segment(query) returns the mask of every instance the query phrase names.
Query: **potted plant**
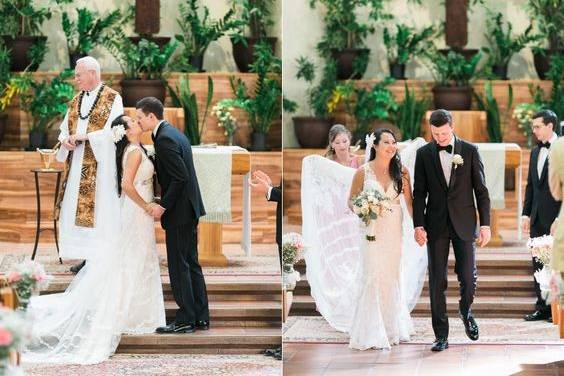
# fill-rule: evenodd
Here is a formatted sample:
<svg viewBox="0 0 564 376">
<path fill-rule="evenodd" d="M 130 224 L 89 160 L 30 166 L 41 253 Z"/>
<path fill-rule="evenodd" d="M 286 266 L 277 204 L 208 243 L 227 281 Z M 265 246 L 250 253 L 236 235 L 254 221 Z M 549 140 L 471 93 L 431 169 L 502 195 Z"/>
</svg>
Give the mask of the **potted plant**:
<svg viewBox="0 0 564 376">
<path fill-rule="evenodd" d="M 540 79 L 545 79 L 550 68 L 550 64 L 551 56 L 555 54 L 564 54 L 564 0 L 529 0 L 527 6 L 528 12 L 534 24 L 547 43 L 547 45 L 539 45 L 533 48 L 534 62 L 537 73 Z"/>
<path fill-rule="evenodd" d="M 443 109 L 464 111 L 471 109 L 472 97 L 472 87 L 469 82 L 476 76 L 477 65 L 481 57 L 480 53 L 476 54 L 468 60 L 462 55 L 451 50 L 446 56 L 441 53 L 433 52 L 428 55 L 431 70 L 435 80 L 435 85 L 433 89 L 434 105 L 436 109 L 443 108 Z"/>
<path fill-rule="evenodd" d="M 172 99 L 173 106 L 178 107 L 182 107 L 184 111 L 184 132 L 190 141 L 192 145 L 196 145 L 201 144 L 203 131 L 205 126 L 208 110 L 213 97 L 213 81 L 209 75 L 208 78 L 208 86 L 206 104 L 204 111 L 200 118 L 198 104 L 196 94 L 191 91 L 189 81 L 188 75 L 184 75 L 180 77 L 179 84 L 175 90 L 169 84 L 168 88 Z"/>
<path fill-rule="evenodd" d="M 194 71 L 203 72 L 203 60 L 205 52 L 211 42 L 215 41 L 230 31 L 239 27 L 239 21 L 235 19 L 235 15 L 234 10 L 230 9 L 221 19 L 215 20 L 210 18 L 208 8 L 203 5 L 203 16 L 198 4 L 198 0 L 186 0 L 186 4 L 179 4 L 179 17 L 177 23 L 182 33 L 174 35 L 175 37 L 183 46 L 182 51 L 172 60 L 171 67 L 172 71 L 189 72 Z"/>
<path fill-rule="evenodd" d="M 327 146 L 327 143 L 329 131 L 334 122 L 334 118 L 330 116 L 331 114 L 328 105 L 330 99 L 337 84 L 337 71 L 336 64 L 332 61 L 328 61 L 323 68 L 322 76 L 318 84 L 314 85 L 316 67 L 310 60 L 302 56 L 297 59 L 298 69 L 296 78 L 305 80 L 308 85 L 305 95 L 310 109 L 310 116 L 296 116 L 292 117 L 295 132 L 299 145 L 304 148 L 323 148 Z"/>
<path fill-rule="evenodd" d="M 257 77 L 254 91 L 251 96 L 245 83 L 240 79 L 230 78 L 231 86 L 236 99 L 227 99 L 220 101 L 224 105 L 237 107 L 243 110 L 248 114 L 250 127 L 252 131 L 252 145 L 251 149 L 255 151 L 268 151 L 267 136 L 274 120 L 279 119 L 281 115 L 282 103 L 282 88 L 280 80 L 281 68 L 281 62 L 280 58 L 276 57 L 270 47 L 267 43 L 260 43 L 255 46 L 254 62 L 251 66 L 251 72 L 256 73 Z"/>
<path fill-rule="evenodd" d="M 483 47 L 482 50 L 488 54 L 488 58 L 487 65 L 495 76 L 503 80 L 508 80 L 507 76 L 508 64 L 513 54 L 517 53 L 527 46 L 531 42 L 536 40 L 540 37 L 536 35 L 531 35 L 532 24 L 522 33 L 516 36 L 512 36 L 512 24 L 508 23 L 504 25 L 502 13 L 492 14 L 486 22 L 486 30 L 485 37 L 491 47 Z"/>
<path fill-rule="evenodd" d="M 365 74 L 369 58 L 370 50 L 365 47 L 364 41 L 368 35 L 374 33 L 376 21 L 386 19 L 392 19 L 390 15 L 385 13 L 383 8 L 387 0 L 311 0 L 310 4 L 313 9 L 318 3 L 324 5 L 326 9 L 324 17 L 324 37 L 317 47 L 324 58 L 334 59 L 337 63 L 337 79 L 360 79 Z M 357 13 L 364 7 L 368 7 L 368 22 L 360 22 L 357 17 Z"/>
<path fill-rule="evenodd" d="M 0 144 L 2 143 L 4 136 L 7 124 L 7 114 L 4 113 L 4 111 L 11 101 L 13 94 L 13 90 L 11 93 L 8 89 L 11 78 L 10 68 L 10 51 L 0 42 Z"/>
<path fill-rule="evenodd" d="M 402 139 L 406 140 L 414 139 L 421 136 L 421 128 L 422 120 L 426 112 L 430 107 L 431 102 L 429 98 L 425 97 L 418 99 L 415 94 L 414 90 L 409 90 L 407 83 L 404 84 L 405 90 L 404 100 L 398 105 L 397 110 L 392 113 L 392 121 L 399 130 Z"/>
<path fill-rule="evenodd" d="M 40 28 L 44 21 L 51 18 L 52 10 L 46 7 L 38 8 L 33 0 L 0 0 L 0 33 L 8 49 L 12 51 L 12 60 L 10 69 L 13 71 L 22 71 L 26 69 L 35 70 L 43 60 L 46 49 L 47 37 L 39 34 Z M 71 0 L 53 0 L 57 5 Z"/>
<path fill-rule="evenodd" d="M 396 24 L 396 31 L 393 35 L 390 30 L 386 27 L 383 34 L 384 43 L 387 49 L 387 55 L 390 72 L 390 76 L 396 79 L 405 79 L 405 66 L 409 59 L 423 54 L 432 46 L 431 42 L 438 34 L 437 29 L 433 26 L 429 26 L 419 31 L 404 24 Z"/>
<path fill-rule="evenodd" d="M 393 96 L 387 87 L 395 80 L 391 78 L 387 78 L 374 85 L 371 89 L 359 88 L 354 86 L 354 81 L 349 81 L 336 87 L 331 98 L 329 106 L 331 112 L 342 102 L 346 113 L 355 119 L 356 125 L 353 134 L 354 142 L 360 142 L 361 147 L 365 147 L 365 136 L 376 127 L 390 127 L 393 114 L 397 111 L 398 106 Z"/>
<path fill-rule="evenodd" d="M 268 32 L 274 23 L 272 19 L 272 10 L 275 0 L 232 0 L 232 5 L 236 12 L 239 21 L 239 25 L 235 33 L 231 34 L 231 40 L 233 48 L 233 56 L 238 69 L 242 72 L 248 72 L 253 61 L 254 55 L 254 46 L 259 43 L 266 41 L 269 45 L 272 51 L 275 51 L 277 38 L 268 36 Z"/>
<path fill-rule="evenodd" d="M 141 98 L 152 96 L 158 98 L 163 104 L 166 96 L 166 81 L 163 77 L 163 73 L 165 68 L 177 46 L 177 41 L 172 41 L 161 48 L 155 43 L 143 39 L 136 45 L 132 41 L 121 34 L 119 37 L 108 39 L 105 44 L 109 51 L 117 60 L 123 72 L 123 78 L 120 83 L 122 90 L 123 103 L 125 107 L 133 107 Z"/>
<path fill-rule="evenodd" d="M 76 21 L 71 20 L 68 12 L 64 11 L 62 14 L 62 26 L 66 39 L 69 57 L 69 65 L 71 69 L 74 69 L 77 60 L 82 57 L 87 56 L 93 48 L 102 43 L 102 39 L 106 37 L 107 31 L 120 26 L 127 17 L 122 15 L 119 10 L 115 10 L 104 16 L 100 16 L 97 12 L 88 10 L 87 8 L 76 8 Z"/>
<path fill-rule="evenodd" d="M 503 142 L 503 135 L 504 131 L 499 106 L 494 96 L 491 81 L 487 81 L 485 85 L 485 92 L 483 96 L 476 93 L 473 94 L 476 100 L 478 109 L 487 113 L 487 127 L 489 139 L 490 142 L 500 143 Z M 513 90 L 510 84 L 508 86 L 508 103 L 507 108 L 510 109 L 513 103 Z"/>
<path fill-rule="evenodd" d="M 299 233 L 292 232 L 290 233 L 284 234 L 282 241 L 282 256 L 283 286 L 285 290 L 290 291 L 294 290 L 297 282 L 300 281 L 300 273 L 294 269 L 294 265 L 299 261 L 303 259 L 303 255 L 305 248 L 302 237 Z"/>
<path fill-rule="evenodd" d="M 22 75 L 13 77 L 8 86 L 8 90 L 19 96 L 21 109 L 30 115 L 31 121 L 29 140 L 29 149 L 43 148 L 47 148 L 47 132 L 56 122 L 60 120 L 67 110 L 67 104 L 74 96 L 74 86 L 66 81 L 75 75 L 72 70 L 64 70 L 57 76 L 50 81 L 49 80 L 35 81 L 31 73 L 27 72 Z"/>
</svg>

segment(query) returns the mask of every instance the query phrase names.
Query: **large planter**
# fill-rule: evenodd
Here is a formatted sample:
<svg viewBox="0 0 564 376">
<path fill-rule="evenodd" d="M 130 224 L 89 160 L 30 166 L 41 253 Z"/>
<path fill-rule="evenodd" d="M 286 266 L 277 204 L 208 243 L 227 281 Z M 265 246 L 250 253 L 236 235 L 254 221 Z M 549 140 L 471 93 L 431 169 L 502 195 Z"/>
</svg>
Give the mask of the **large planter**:
<svg viewBox="0 0 564 376">
<path fill-rule="evenodd" d="M 28 56 L 29 49 L 37 43 L 41 41 L 47 41 L 47 36 L 18 36 L 14 38 L 7 36 L 3 36 L 4 42 L 6 46 L 11 52 L 11 60 L 10 71 L 23 71 L 31 62 Z M 31 66 L 29 70 L 33 71 L 37 70 L 38 66 Z"/>
<path fill-rule="evenodd" d="M 506 65 L 495 65 L 493 66 L 492 67 L 492 73 L 496 75 L 499 79 L 504 80 L 508 80 L 507 72 L 508 70 L 508 66 Z"/>
<path fill-rule="evenodd" d="M 542 49 L 542 52 L 533 50 L 534 62 L 535 68 L 537 72 L 538 77 L 542 80 L 546 79 L 546 75 L 550 68 L 550 60 L 552 55 L 556 53 L 564 53 L 564 50 L 560 50 Z"/>
<path fill-rule="evenodd" d="M 249 72 L 250 68 L 254 61 L 254 46 L 262 40 L 259 38 L 248 37 L 246 39 L 247 43 L 246 47 L 242 42 L 236 42 L 232 37 L 231 39 L 234 59 L 239 71 L 244 73 Z M 277 40 L 277 38 L 273 37 L 267 37 L 266 39 L 272 50 L 274 53 Z"/>
<path fill-rule="evenodd" d="M 370 49 L 349 48 L 340 50 L 336 49 L 331 49 L 332 58 L 337 62 L 337 77 L 339 80 L 354 79 L 361 79 L 365 72 L 367 67 L 368 59 L 370 53 Z M 365 62 L 364 66 L 358 67 L 358 71 L 354 72 L 356 66 L 355 62 L 357 58 L 362 58 Z"/>
<path fill-rule="evenodd" d="M 121 94 L 122 94 L 123 103 L 124 107 L 134 107 L 139 100 L 146 97 L 154 97 L 158 99 L 163 103 L 166 97 L 166 81 L 159 79 L 155 80 L 123 79 L 120 83 L 122 90 Z"/>
<path fill-rule="evenodd" d="M 70 69 L 74 69 L 78 60 L 88 55 L 79 52 L 75 52 L 73 53 L 69 53 L 69 65 Z"/>
<path fill-rule="evenodd" d="M 197 69 L 198 72 L 205 72 L 203 68 L 204 58 L 203 53 L 202 55 L 194 56 L 190 58 L 190 65 Z"/>
<path fill-rule="evenodd" d="M 404 80 L 405 78 L 405 69 L 406 65 L 405 64 L 393 63 L 389 63 L 390 76 L 395 79 L 398 80 Z"/>
<path fill-rule="evenodd" d="M 322 148 L 327 147 L 328 141 L 329 131 L 334 122 L 334 118 L 324 118 L 303 116 L 301 117 L 293 117 L 294 129 L 298 142 L 302 148 Z"/>
<path fill-rule="evenodd" d="M 29 150 L 36 150 L 37 148 L 44 149 L 42 148 L 47 148 L 47 133 L 43 131 L 32 131 L 29 135 Z"/>
<path fill-rule="evenodd" d="M 3 113 L 0 113 L 0 144 L 2 143 L 5 133 L 5 131 L 7 127 L 7 114 Z"/>
<path fill-rule="evenodd" d="M 268 151 L 269 149 L 267 146 L 267 138 L 268 134 L 266 133 L 259 132 L 253 131 L 251 137 L 252 137 L 252 141 L 251 150 L 254 151 Z"/>
<path fill-rule="evenodd" d="M 472 101 L 472 94 L 473 92 L 472 87 L 468 86 L 460 87 L 454 87 L 436 86 L 431 90 L 433 91 L 434 105 L 434 109 L 444 109 L 454 111 L 465 111 L 470 110 Z"/>
</svg>

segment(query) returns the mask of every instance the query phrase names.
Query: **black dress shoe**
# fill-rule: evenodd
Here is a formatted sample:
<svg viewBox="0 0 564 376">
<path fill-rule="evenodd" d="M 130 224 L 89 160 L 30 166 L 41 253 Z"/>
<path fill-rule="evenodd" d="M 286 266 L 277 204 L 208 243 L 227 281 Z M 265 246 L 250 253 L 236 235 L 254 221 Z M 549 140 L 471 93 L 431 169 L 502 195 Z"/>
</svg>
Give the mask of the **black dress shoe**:
<svg viewBox="0 0 564 376">
<path fill-rule="evenodd" d="M 431 351 L 438 352 L 442 351 L 448 348 L 449 347 L 448 342 L 449 341 L 445 338 L 437 338 L 433 344 Z"/>
<path fill-rule="evenodd" d="M 70 266 L 70 271 L 74 274 L 76 274 L 85 266 L 86 262 L 87 261 L 84 261 L 79 264 L 75 265 L 71 267 Z"/>
<path fill-rule="evenodd" d="M 479 328 L 473 317 L 471 316 L 468 318 L 462 315 L 460 316 L 464 325 L 466 334 L 468 338 L 474 341 L 478 340 L 479 336 Z"/>
<path fill-rule="evenodd" d="M 277 360 L 282 360 L 282 348 L 280 347 L 281 348 L 277 348 L 275 354 L 274 353 L 274 358 Z"/>
<path fill-rule="evenodd" d="M 548 320 L 551 316 L 550 312 L 545 312 L 537 310 L 531 314 L 525 315 L 524 320 L 527 321 L 535 321 Z"/>
<path fill-rule="evenodd" d="M 156 329 L 156 333 L 163 334 L 170 334 L 189 333 L 193 333 L 197 330 L 195 324 L 182 324 L 172 323 L 163 327 L 159 327 Z"/>
<path fill-rule="evenodd" d="M 199 330 L 208 330 L 209 328 L 209 321 L 197 321 L 196 324 L 196 329 Z"/>
</svg>

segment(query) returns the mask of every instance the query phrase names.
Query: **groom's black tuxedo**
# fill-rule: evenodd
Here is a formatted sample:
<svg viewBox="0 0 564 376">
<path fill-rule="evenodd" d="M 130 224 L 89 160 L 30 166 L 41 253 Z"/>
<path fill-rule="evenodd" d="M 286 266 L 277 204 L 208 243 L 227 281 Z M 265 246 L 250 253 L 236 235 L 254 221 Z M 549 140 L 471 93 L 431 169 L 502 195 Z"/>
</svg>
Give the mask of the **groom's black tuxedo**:
<svg viewBox="0 0 564 376">
<path fill-rule="evenodd" d="M 191 324 L 197 321 L 209 321 L 208 301 L 205 282 L 201 267 L 198 261 L 197 238 L 197 229 L 200 217 L 204 215 L 205 211 L 199 188 L 194 166 L 191 146 L 185 135 L 166 122 L 162 122 L 153 138 L 155 150 L 155 164 L 162 195 L 160 205 L 166 209 L 161 219 L 161 224 L 166 232 L 166 238 L 168 267 L 172 291 L 176 302 L 179 307 L 175 319 L 176 324 Z"/>
<path fill-rule="evenodd" d="M 464 164 L 451 167 L 450 181 L 448 185 L 442 167 L 436 142 L 428 143 L 417 151 L 414 175 L 413 214 L 414 227 L 423 227 L 427 233 L 429 281 L 433 328 L 437 338 L 448 338 L 448 317 L 446 311 L 447 266 L 450 243 L 452 242 L 456 260 L 455 270 L 459 281 L 461 298 L 459 304 L 460 313 L 467 317 L 471 316 L 471 307 L 474 297 L 477 275 L 475 259 L 475 247 L 474 242 L 477 235 L 477 223 L 475 197 L 481 226 L 490 226 L 490 201 L 481 160 L 477 149 L 474 145 L 456 138 L 453 153 L 461 156 Z"/>
<path fill-rule="evenodd" d="M 548 173 L 549 159 L 547 158 L 543 166 L 540 178 L 538 172 L 538 161 L 541 148 L 537 145 L 531 151 L 528 174 L 525 196 L 522 215 L 530 217 L 530 237 L 537 237 L 550 234 L 550 229 L 552 224 L 557 217 L 560 210 L 561 202 L 554 199 L 550 191 L 548 181 Z M 539 285 L 535 278 L 533 278 L 537 298 L 536 309 L 545 312 L 550 312 L 550 307 L 542 297 L 541 290 Z M 533 257 L 532 260 L 533 267 L 535 271 L 542 269 L 543 265 L 538 260 Z"/>
</svg>

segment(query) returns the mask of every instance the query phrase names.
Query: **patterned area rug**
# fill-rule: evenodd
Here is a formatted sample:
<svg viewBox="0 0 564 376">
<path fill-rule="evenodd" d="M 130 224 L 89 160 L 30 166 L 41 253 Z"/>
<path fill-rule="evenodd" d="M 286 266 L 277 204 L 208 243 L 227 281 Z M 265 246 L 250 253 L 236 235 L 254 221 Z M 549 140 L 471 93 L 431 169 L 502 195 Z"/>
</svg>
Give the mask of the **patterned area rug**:
<svg viewBox="0 0 564 376">
<path fill-rule="evenodd" d="M 62 365 L 28 364 L 23 366 L 26 375 L 47 376 L 79 375 L 84 376 L 116 375 L 180 375 L 208 375 L 275 376 L 282 375 L 282 362 L 262 355 L 127 355 L 117 354 L 107 361 L 96 365 Z"/>
<path fill-rule="evenodd" d="M 253 246 L 253 256 L 248 257 L 243 253 L 238 245 L 228 245 L 224 247 L 224 253 L 230 264 L 226 267 L 204 267 L 204 273 L 208 275 L 276 275 L 280 273 L 279 267 L 278 256 L 275 246 L 266 246 L 262 245 L 258 246 L 256 252 Z M 30 257 L 33 244 L 20 244 L 0 243 L 0 274 L 5 273 L 11 270 L 15 264 L 19 263 Z M 80 262 L 77 260 L 64 259 L 62 266 L 58 260 L 55 246 L 54 245 L 42 245 L 38 250 L 36 257 L 36 261 L 42 263 L 49 274 L 70 274 L 69 267 Z M 158 247 L 160 267 L 162 276 L 168 274 L 167 268 L 166 249 L 164 245 L 159 244 Z"/>
<path fill-rule="evenodd" d="M 480 328 L 480 339 L 476 342 L 469 340 L 466 336 L 462 322 L 457 318 L 449 318 L 450 325 L 449 342 L 454 344 L 476 344 L 492 343 L 515 344 L 564 344 L 564 340 L 560 340 L 558 336 L 558 327 L 545 321 L 541 322 L 526 322 L 520 319 L 506 319 L 476 318 L 477 322 Z M 321 317 L 291 316 L 285 324 L 283 330 L 283 341 L 291 342 L 340 343 L 348 343 L 348 335 L 335 330 Z M 410 343 L 431 344 L 434 340 L 430 318 L 417 318 L 413 319 L 416 333 L 411 339 Z"/>
</svg>

